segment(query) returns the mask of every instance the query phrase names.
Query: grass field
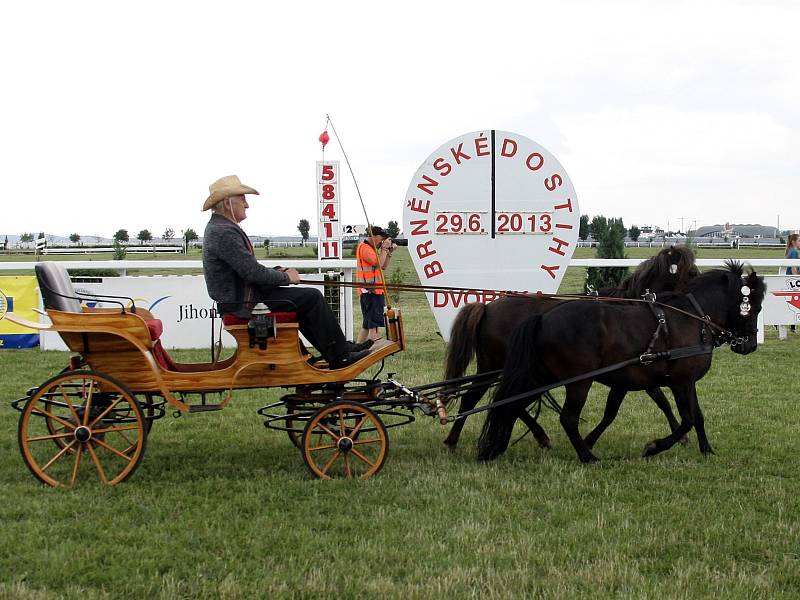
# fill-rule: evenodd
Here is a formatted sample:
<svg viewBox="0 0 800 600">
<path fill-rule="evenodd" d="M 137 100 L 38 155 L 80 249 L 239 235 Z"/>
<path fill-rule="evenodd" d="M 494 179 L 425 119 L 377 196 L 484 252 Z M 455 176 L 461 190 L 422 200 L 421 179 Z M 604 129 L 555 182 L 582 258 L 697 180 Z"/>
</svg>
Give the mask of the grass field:
<svg viewBox="0 0 800 600">
<path fill-rule="evenodd" d="M 446 430 L 427 418 L 390 433 L 390 456 L 381 474 L 365 482 L 312 480 L 298 452 L 283 434 L 265 430 L 254 410 L 279 396 L 279 391 L 238 392 L 231 407 L 219 413 L 167 417 L 155 423 L 141 467 L 127 483 L 107 490 L 88 480 L 71 490 L 55 490 L 39 485 L 23 465 L 16 442 L 17 414 L 6 405 L 0 412 L 0 598 L 291 598 L 295 597 L 458 598 L 467 597 L 800 598 L 800 509 L 795 495 L 800 488 L 800 430 L 795 390 L 800 334 L 780 342 L 770 330 L 766 344 L 744 358 L 723 347 L 715 352 L 714 367 L 698 387 L 708 435 L 718 455 L 705 459 L 697 451 L 696 440 L 647 461 L 638 457 L 645 442 L 668 431 L 663 417 L 643 393 L 630 394 L 617 421 L 595 447 L 600 464 L 581 465 L 552 412 L 540 417 L 556 447 L 541 451 L 528 435 L 491 465 L 475 463 L 474 445 L 482 418 L 472 418 L 455 454 L 443 449 Z M 405 293 L 401 298 L 410 350 L 388 360 L 386 369 L 410 385 L 441 379 L 443 346 L 424 298 Z M 5 351 L 0 352 L 0 398 L 10 400 L 59 371 L 68 360 L 65 352 Z M 606 389 L 596 385 L 585 411 L 584 433 L 601 417 Z M 561 290 L 579 291 L 584 270 L 570 268 Z M 414 281 L 407 253 L 403 249 L 393 264 Z M 205 360 L 205 350 L 176 352 L 183 360 Z M 732 256 L 766 257 L 782 255 L 748 250 Z M 719 256 L 702 250 L 703 259 Z"/>
</svg>

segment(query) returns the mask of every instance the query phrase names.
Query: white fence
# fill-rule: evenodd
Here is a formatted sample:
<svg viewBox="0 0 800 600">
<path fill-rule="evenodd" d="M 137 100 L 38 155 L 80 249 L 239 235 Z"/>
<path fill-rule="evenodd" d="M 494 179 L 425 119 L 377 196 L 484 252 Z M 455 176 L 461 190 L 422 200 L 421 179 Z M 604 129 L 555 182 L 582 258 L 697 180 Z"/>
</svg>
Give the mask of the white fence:
<svg viewBox="0 0 800 600">
<path fill-rule="evenodd" d="M 126 277 L 129 269 L 148 271 L 180 269 L 202 270 L 202 260 L 127 260 L 122 261 L 59 261 L 68 269 L 116 271 L 127 280 L 126 285 L 142 285 L 142 295 L 146 286 L 149 301 L 170 297 L 173 305 L 170 310 L 170 303 L 161 301 L 158 310 L 172 312 L 155 315 L 164 321 L 165 329 L 171 328 L 170 324 L 201 328 L 186 334 L 186 344 L 200 336 L 208 337 L 209 327 L 206 318 L 188 319 L 182 316 L 195 307 L 211 307 L 214 303 L 205 295 L 204 284 L 189 285 L 191 278 L 203 279 L 198 276 L 186 276 L 181 285 L 181 276 Z M 763 310 L 759 316 L 759 339 L 763 340 L 764 326 L 782 326 L 800 324 L 800 276 L 780 274 L 788 267 L 800 267 L 800 259 L 740 259 L 766 277 L 768 291 Z M 340 273 L 345 281 L 353 281 L 354 260 L 281 260 L 281 266 L 302 269 L 316 269 L 323 273 Z M 646 259 L 571 259 L 570 267 L 635 267 Z M 347 288 L 340 288 L 341 326 L 350 339 L 353 335 L 353 314 L 352 295 Z M 0 262 L 0 275 L 5 271 L 33 271 L 36 262 Z M 699 267 L 719 267 L 724 265 L 725 259 L 696 259 Z M 103 280 L 90 284 L 78 284 L 87 288 L 92 287 L 94 293 L 103 294 Z M 184 347 L 176 328 L 176 333 L 170 337 L 175 347 Z M 272 267 L 275 262 L 259 261 L 263 266 Z M 111 284 L 116 278 L 105 278 Z"/>
</svg>

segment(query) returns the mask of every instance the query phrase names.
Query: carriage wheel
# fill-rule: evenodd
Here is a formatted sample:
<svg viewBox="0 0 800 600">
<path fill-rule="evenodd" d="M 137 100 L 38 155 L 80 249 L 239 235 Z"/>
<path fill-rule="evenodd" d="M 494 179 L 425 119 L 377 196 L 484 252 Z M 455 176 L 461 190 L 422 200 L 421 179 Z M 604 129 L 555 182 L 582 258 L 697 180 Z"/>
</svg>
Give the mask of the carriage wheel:
<svg viewBox="0 0 800 600">
<path fill-rule="evenodd" d="M 388 451 L 388 438 L 386 429 L 379 417 L 371 410 L 358 402 L 350 401 L 338 401 L 323 407 L 310 419 L 305 428 L 302 441 L 302 450 L 305 462 L 311 472 L 316 476 L 323 479 L 344 478 L 348 479 L 357 478 L 366 479 L 380 471 L 386 459 Z"/>
<path fill-rule="evenodd" d="M 34 476 L 48 485 L 72 487 L 79 477 L 94 471 L 103 484 L 112 486 L 123 481 L 134 472 L 143 456 L 146 444 L 146 422 L 139 404 L 131 392 L 123 385 L 107 375 L 91 371 L 73 371 L 56 376 L 44 383 L 26 403 L 19 420 L 18 439 L 23 459 Z"/>
</svg>

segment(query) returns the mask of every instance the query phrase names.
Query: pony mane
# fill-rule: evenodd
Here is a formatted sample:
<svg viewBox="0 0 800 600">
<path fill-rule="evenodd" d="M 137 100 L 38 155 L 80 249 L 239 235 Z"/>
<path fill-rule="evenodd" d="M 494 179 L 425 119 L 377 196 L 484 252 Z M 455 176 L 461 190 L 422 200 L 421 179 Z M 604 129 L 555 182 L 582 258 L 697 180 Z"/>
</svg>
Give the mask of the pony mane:
<svg viewBox="0 0 800 600">
<path fill-rule="evenodd" d="M 671 246 L 660 251 L 640 264 L 631 275 L 624 279 L 617 290 L 606 291 L 605 295 L 638 298 L 648 290 L 654 292 L 687 291 L 688 283 L 699 274 L 695 261 L 694 252 L 688 246 Z M 677 272 L 673 273 L 671 269 L 673 265 L 677 265 Z"/>
</svg>

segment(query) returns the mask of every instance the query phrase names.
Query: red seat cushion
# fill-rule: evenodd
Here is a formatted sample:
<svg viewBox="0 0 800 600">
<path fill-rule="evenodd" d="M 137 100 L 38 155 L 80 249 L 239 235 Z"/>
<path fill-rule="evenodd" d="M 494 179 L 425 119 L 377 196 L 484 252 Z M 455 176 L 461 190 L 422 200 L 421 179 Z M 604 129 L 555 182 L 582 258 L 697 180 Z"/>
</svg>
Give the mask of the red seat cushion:
<svg viewBox="0 0 800 600">
<path fill-rule="evenodd" d="M 159 319 L 151 319 L 146 321 L 147 327 L 149 331 L 152 342 L 158 340 L 161 336 L 163 332 L 163 322 Z"/>
<path fill-rule="evenodd" d="M 293 323 L 297 322 L 297 316 L 295 312 L 272 312 L 271 315 L 275 317 L 276 323 Z M 245 325 L 248 323 L 249 319 L 239 317 L 232 314 L 226 314 L 222 316 L 223 324 L 227 326 L 238 325 Z"/>
<path fill-rule="evenodd" d="M 152 353 L 158 364 L 164 369 L 170 371 L 177 371 L 176 363 L 171 358 L 162 345 L 160 340 L 155 340 Z"/>
</svg>

